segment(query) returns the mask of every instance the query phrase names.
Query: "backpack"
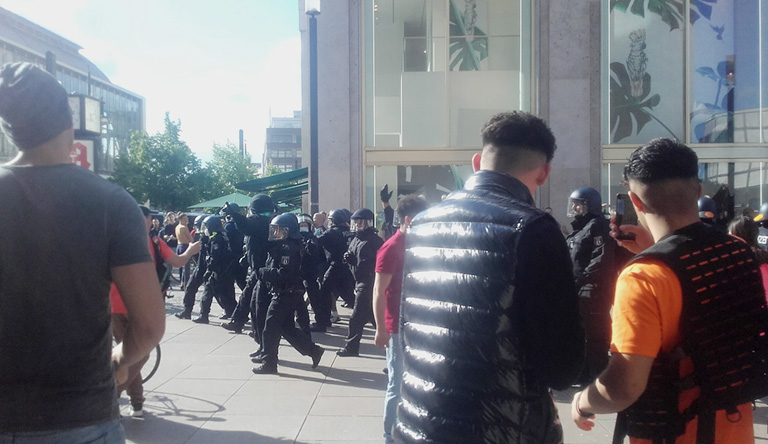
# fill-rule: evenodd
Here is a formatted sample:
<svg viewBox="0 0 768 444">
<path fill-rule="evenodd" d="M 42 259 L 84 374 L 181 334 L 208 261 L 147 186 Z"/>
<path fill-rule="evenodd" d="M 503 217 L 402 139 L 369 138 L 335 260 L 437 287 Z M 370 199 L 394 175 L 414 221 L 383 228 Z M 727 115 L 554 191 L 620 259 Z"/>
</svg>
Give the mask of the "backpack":
<svg viewBox="0 0 768 444">
<path fill-rule="evenodd" d="M 716 411 L 723 410 L 737 418 L 738 406 L 768 395 L 768 314 L 760 272 L 753 254 L 745 243 L 702 224 L 695 224 L 677 231 L 636 257 L 632 262 L 660 261 L 673 270 L 679 279 L 683 295 L 683 305 L 680 320 L 682 339 L 680 346 L 668 353 L 660 353 L 654 362 L 645 392 L 631 407 L 619 413 L 613 443 L 622 442 L 625 435 L 651 440 L 655 443 L 674 443 L 677 436 L 684 434 L 687 422 L 698 416 L 697 444 L 714 443 Z M 699 386 L 701 396 L 681 414 L 678 409 L 679 393 Z M 694 374 L 682 380 L 679 376 L 680 362 L 688 357 L 693 362 Z"/>
</svg>

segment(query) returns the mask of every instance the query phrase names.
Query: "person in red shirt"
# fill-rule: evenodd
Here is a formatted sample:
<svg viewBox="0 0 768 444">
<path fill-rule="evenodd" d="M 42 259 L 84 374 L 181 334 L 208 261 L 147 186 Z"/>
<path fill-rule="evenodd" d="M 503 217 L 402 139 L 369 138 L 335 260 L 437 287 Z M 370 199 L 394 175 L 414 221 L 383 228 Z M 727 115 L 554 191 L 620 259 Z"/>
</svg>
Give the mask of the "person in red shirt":
<svg viewBox="0 0 768 444">
<path fill-rule="evenodd" d="M 385 398 L 384 431 L 385 442 L 389 443 L 394 442 L 391 435 L 396 419 L 396 410 L 400 400 L 400 386 L 402 378 L 402 353 L 398 333 L 405 244 L 405 236 L 412 219 L 419 213 L 427 209 L 428 205 L 423 196 L 409 195 L 402 198 L 398 203 L 396 212 L 401 224 L 399 228 L 382 246 L 377 253 L 373 294 L 374 316 L 376 323 L 375 343 L 378 348 L 386 349 L 388 380 Z"/>
<path fill-rule="evenodd" d="M 143 417 L 143 405 L 144 401 L 141 369 L 148 359 L 148 355 L 139 361 L 129 366 L 127 380 L 117 385 L 118 396 L 125 389 L 130 399 L 131 407 L 131 417 Z M 183 267 L 200 249 L 200 242 L 192 242 L 182 255 L 176 255 L 165 242 L 157 237 L 148 237 L 149 251 L 157 265 L 156 251 L 160 252 L 161 260 L 176 267 Z M 110 292 L 113 334 L 117 344 L 121 343 L 125 335 L 129 321 L 127 311 L 117 288 L 113 282 Z M 148 233 L 152 226 L 152 214 L 155 213 L 145 206 L 140 206 L 145 218 L 146 226 Z"/>
</svg>

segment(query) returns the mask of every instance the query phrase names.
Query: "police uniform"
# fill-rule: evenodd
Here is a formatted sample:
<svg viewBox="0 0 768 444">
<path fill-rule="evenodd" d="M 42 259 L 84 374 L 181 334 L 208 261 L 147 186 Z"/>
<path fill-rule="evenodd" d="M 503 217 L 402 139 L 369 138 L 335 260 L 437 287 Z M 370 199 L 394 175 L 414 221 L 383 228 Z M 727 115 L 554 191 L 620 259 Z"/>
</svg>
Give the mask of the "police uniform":
<svg viewBox="0 0 768 444">
<path fill-rule="evenodd" d="M 353 356 L 359 352 L 359 346 L 365 324 L 374 322 L 372 302 L 376 257 L 377 252 L 384 242 L 378 235 L 375 228 L 368 228 L 356 233 L 344 258 L 355 280 L 354 292 L 355 300 L 353 313 L 349 320 L 349 329 L 344 350 Z"/>
<path fill-rule="evenodd" d="M 608 353 L 610 345 L 611 325 L 610 311 L 613 301 L 613 296 L 618 265 L 615 257 L 617 244 L 609 235 L 610 229 L 608 220 L 602 215 L 587 214 L 579 216 L 572 223 L 573 231 L 566 239 L 571 255 L 576 285 L 580 298 L 580 313 L 585 326 L 587 346 L 585 367 L 580 378 L 581 382 L 591 382 L 604 369 L 608 362 Z"/>
<path fill-rule="evenodd" d="M 313 356 L 318 353 L 322 354 L 321 349 L 312 342 L 311 338 L 295 326 L 294 315 L 299 305 L 303 303 L 304 286 L 301 273 L 301 267 L 303 247 L 302 242 L 296 239 L 287 239 L 273 245 L 270 249 L 265 267 L 258 270 L 260 279 L 265 283 L 271 298 L 267 311 L 263 335 L 263 355 L 260 360 L 263 364 L 262 371 L 253 370 L 257 373 L 272 373 L 276 372 L 278 358 L 278 350 L 281 336 L 285 338 L 298 352 L 305 356 Z"/>
<path fill-rule="evenodd" d="M 343 257 L 352 238 L 352 234 L 346 225 L 334 225 L 318 238 L 318 243 L 325 251 L 326 258 L 329 265 L 323 277 L 317 304 L 313 303 L 313 307 L 317 326 L 322 328 L 330 327 L 331 323 L 330 319 L 333 300 L 339 296 L 350 305 L 354 303 L 353 295 L 354 289 L 354 282 L 348 266 L 343 263 Z"/>
</svg>

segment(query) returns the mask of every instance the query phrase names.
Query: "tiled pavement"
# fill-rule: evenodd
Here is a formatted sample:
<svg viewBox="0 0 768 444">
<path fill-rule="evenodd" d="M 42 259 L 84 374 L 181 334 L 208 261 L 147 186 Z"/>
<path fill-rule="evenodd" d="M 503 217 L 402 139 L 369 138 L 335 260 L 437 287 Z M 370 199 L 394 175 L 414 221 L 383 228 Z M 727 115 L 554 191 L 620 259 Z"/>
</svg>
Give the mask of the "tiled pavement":
<svg viewBox="0 0 768 444">
<path fill-rule="evenodd" d="M 146 398 L 144 419 L 136 419 L 126 416 L 123 421 L 129 443 L 155 444 L 322 443 L 382 443 L 383 396 L 386 382 L 384 353 L 372 344 L 372 330 L 367 329 L 359 358 L 338 358 L 334 352 L 343 344 L 349 312 L 342 309 L 343 320 L 325 334 L 313 334 L 313 339 L 326 350 L 319 367 L 312 371 L 310 358 L 301 356 L 284 341 L 280 349 L 279 375 L 253 375 L 248 354 L 257 346 L 247 334 L 232 334 L 219 327 L 217 306 L 209 326 L 178 319 L 172 315 L 181 310 L 181 291 L 172 291 L 174 298 L 168 299 L 166 333 L 161 343 L 162 358 L 159 370 L 145 385 Z M 557 392 L 556 397 L 564 425 L 566 444 L 610 443 L 614 415 L 602 415 L 593 431 L 584 433 L 567 420 L 572 392 Z M 766 423 L 768 405 L 759 401 L 756 416 L 757 443 L 768 442 Z M 120 403 L 124 415 L 128 415 L 128 402 L 124 394 Z"/>
</svg>

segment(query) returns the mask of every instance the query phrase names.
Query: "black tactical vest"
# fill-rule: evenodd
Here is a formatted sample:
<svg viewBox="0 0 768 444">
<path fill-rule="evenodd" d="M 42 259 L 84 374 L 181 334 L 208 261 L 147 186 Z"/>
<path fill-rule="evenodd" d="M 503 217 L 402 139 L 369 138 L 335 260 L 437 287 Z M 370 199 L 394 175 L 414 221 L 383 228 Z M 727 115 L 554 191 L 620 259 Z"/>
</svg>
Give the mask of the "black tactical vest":
<svg viewBox="0 0 768 444">
<path fill-rule="evenodd" d="M 654 362 L 646 390 L 637 402 L 618 415 L 613 443 L 622 442 L 625 435 L 651 440 L 655 443 L 674 443 L 676 437 L 684 433 L 686 423 L 698 415 L 697 443 L 714 443 L 715 412 L 722 409 L 735 414 L 737 406 L 768 395 L 768 313 L 761 275 L 753 253 L 745 243 L 697 222 L 678 230 L 634 258 L 632 262 L 662 262 L 675 273 L 681 285 L 683 302 L 680 321 L 682 344 L 670 353 L 660 353 Z M 702 394 L 682 415 L 678 410 L 678 393 L 698 385 Z M 679 362 L 689 355 L 695 368 L 692 377 L 680 380 L 679 375 Z"/>
</svg>

